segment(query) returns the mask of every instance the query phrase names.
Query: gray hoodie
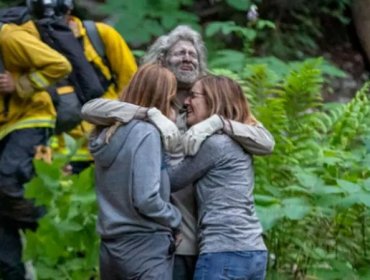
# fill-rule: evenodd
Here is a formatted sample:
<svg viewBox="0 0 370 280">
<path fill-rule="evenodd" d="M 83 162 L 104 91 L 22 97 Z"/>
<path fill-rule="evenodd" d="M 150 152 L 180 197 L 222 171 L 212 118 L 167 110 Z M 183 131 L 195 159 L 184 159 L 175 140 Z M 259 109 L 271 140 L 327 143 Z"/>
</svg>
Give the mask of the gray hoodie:
<svg viewBox="0 0 370 280">
<path fill-rule="evenodd" d="M 169 202 L 170 196 L 170 187 L 168 175 L 164 161 L 160 135 L 156 128 L 151 124 L 141 121 L 133 121 L 126 125 L 119 127 L 107 145 L 104 141 L 106 129 L 90 139 L 90 150 L 95 160 L 96 188 L 99 209 L 97 229 L 102 238 L 112 238 L 123 234 L 140 233 L 168 232 L 179 227 L 181 219 L 180 211 Z"/>
</svg>

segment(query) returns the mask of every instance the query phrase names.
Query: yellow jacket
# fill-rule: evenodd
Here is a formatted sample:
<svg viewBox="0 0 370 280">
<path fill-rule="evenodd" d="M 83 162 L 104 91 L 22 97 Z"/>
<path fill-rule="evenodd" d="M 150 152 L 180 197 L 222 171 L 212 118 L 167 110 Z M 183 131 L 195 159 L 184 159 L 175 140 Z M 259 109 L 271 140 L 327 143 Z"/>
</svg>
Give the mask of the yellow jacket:
<svg viewBox="0 0 370 280">
<path fill-rule="evenodd" d="M 0 94 L 0 140 L 13 131 L 19 129 L 35 127 L 54 127 L 56 113 L 49 95 L 44 89 L 54 82 L 63 78 L 71 72 L 71 66 L 67 59 L 41 41 L 34 23 L 30 21 L 21 26 L 10 24 L 3 25 L 0 32 L 0 49 L 5 69 L 10 72 L 14 79 L 16 87 L 16 92 L 6 96 Z"/>
<path fill-rule="evenodd" d="M 117 99 L 119 95 L 137 70 L 137 65 L 131 51 L 122 37 L 113 27 L 103 23 L 96 23 L 97 29 L 105 48 L 106 55 L 110 65 L 105 65 L 103 60 L 96 51 L 89 38 L 81 20 L 71 15 L 68 23 L 76 38 L 81 38 L 85 55 L 88 61 L 93 63 L 105 76 L 109 81 L 114 73 L 116 80 L 116 84 L 111 84 L 104 94 L 102 98 Z M 92 158 L 87 147 L 88 136 L 94 127 L 90 124 L 83 121 L 79 126 L 72 130 L 69 134 L 76 140 L 82 141 L 82 146 L 72 158 L 72 161 L 83 161 L 92 160 Z M 68 153 L 65 147 L 63 137 L 58 137 L 59 152 Z"/>
</svg>

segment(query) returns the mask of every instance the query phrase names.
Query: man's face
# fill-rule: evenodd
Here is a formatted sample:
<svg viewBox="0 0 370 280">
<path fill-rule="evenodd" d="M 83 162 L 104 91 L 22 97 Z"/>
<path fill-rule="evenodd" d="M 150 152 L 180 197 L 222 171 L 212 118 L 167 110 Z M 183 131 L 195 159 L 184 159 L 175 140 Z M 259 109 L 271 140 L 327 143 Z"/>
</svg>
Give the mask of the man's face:
<svg viewBox="0 0 370 280">
<path fill-rule="evenodd" d="M 171 48 L 168 53 L 166 57 L 166 67 L 173 72 L 176 77 L 178 81 L 184 84 L 191 84 L 195 82 L 199 75 L 199 60 L 197 52 L 194 46 L 191 42 L 181 40 L 174 44 Z"/>
</svg>

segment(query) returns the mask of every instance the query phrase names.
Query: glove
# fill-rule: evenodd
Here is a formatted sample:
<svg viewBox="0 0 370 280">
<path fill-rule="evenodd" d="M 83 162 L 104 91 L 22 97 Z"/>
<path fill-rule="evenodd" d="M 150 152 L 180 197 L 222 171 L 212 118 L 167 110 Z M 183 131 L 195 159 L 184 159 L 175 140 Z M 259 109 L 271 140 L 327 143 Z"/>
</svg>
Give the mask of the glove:
<svg viewBox="0 0 370 280">
<path fill-rule="evenodd" d="M 118 121 L 125 123 L 131 122 L 130 121 L 135 118 L 138 119 L 145 119 L 148 108 L 140 107 L 136 105 L 128 103 L 112 100 L 98 98 L 89 101 L 83 105 L 81 112 L 82 116 L 85 120 L 97 125 L 101 125 L 108 126 L 112 125 Z"/>
<path fill-rule="evenodd" d="M 161 111 L 156 108 L 152 108 L 147 111 L 147 116 L 149 121 L 157 127 L 161 134 L 162 142 L 166 151 L 170 153 L 176 153 L 181 149 L 182 151 L 181 137 L 180 133 L 175 123 L 170 120 L 161 113 Z"/>
<path fill-rule="evenodd" d="M 205 139 L 219 130 L 223 129 L 224 125 L 223 119 L 219 116 L 215 114 L 203 121 L 197 124 L 192 126 L 183 136 L 182 141 L 184 148 L 185 155 L 189 155 L 193 156 L 197 153 L 201 145 Z"/>
</svg>

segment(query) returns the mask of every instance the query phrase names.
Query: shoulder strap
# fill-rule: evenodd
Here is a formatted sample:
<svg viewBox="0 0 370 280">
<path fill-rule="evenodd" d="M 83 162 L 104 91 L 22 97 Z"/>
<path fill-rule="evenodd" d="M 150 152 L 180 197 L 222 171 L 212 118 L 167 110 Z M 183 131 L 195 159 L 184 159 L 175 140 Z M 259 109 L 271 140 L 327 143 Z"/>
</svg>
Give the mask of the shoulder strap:
<svg viewBox="0 0 370 280">
<path fill-rule="evenodd" d="M 2 53 L 0 53 L 0 73 L 4 73 L 5 72 L 5 68 L 3 62 Z M 3 22 L 0 22 L 0 32 L 3 26 Z"/>
<path fill-rule="evenodd" d="M 89 20 L 85 20 L 84 19 L 83 24 L 86 30 L 88 36 L 93 46 L 100 57 L 103 58 L 106 56 L 105 47 L 103 42 L 97 29 L 96 24 L 94 21 Z"/>
<path fill-rule="evenodd" d="M 107 80 L 105 76 L 98 70 L 98 75 L 102 77 L 103 82 L 103 86 L 106 90 L 107 89 L 111 83 L 117 85 L 116 82 L 116 77 L 113 71 L 112 70 L 110 62 L 106 54 L 106 51 L 104 43 L 101 38 L 100 34 L 97 29 L 97 27 L 95 22 L 90 20 L 85 20 L 84 19 L 83 24 L 86 30 L 87 35 L 89 38 L 94 48 L 97 53 L 101 58 L 102 59 L 105 66 L 107 66 L 109 70 L 111 75 L 111 79 Z"/>
</svg>

